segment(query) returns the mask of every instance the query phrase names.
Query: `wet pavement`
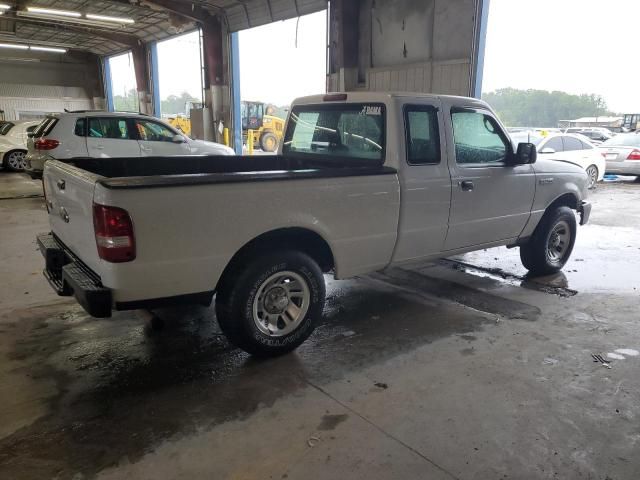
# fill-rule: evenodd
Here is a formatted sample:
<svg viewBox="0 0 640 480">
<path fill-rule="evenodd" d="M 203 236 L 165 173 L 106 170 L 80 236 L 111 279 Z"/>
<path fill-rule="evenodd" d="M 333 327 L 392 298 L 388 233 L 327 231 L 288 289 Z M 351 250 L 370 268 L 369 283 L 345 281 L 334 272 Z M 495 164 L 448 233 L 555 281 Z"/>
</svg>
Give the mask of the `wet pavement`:
<svg viewBox="0 0 640 480">
<path fill-rule="evenodd" d="M 640 331 L 638 309 L 640 290 L 640 184 L 624 180 L 601 185 L 592 196 L 594 207 L 590 225 L 580 228 L 573 256 L 562 274 L 544 278 L 528 278 L 519 261 L 517 249 L 489 249 L 427 265 L 394 269 L 347 281 L 328 280 L 328 298 L 323 321 L 311 338 L 293 354 L 273 360 L 256 360 L 229 345 L 219 331 L 212 308 L 195 307 L 158 311 L 168 324 L 163 332 L 152 332 L 135 313 L 120 313 L 108 320 L 92 320 L 74 303 L 55 296 L 41 276 L 42 261 L 33 241 L 36 232 L 47 230 L 41 198 L 0 199 L 0 278 L 4 279 L 0 297 L 0 478 L 23 479 L 62 478 L 213 478 L 217 479 L 454 478 L 464 479 L 537 478 L 634 479 L 639 471 Z M 0 173 L 0 191 L 11 176 Z M 608 363 L 593 360 L 592 354 L 601 355 Z"/>
</svg>

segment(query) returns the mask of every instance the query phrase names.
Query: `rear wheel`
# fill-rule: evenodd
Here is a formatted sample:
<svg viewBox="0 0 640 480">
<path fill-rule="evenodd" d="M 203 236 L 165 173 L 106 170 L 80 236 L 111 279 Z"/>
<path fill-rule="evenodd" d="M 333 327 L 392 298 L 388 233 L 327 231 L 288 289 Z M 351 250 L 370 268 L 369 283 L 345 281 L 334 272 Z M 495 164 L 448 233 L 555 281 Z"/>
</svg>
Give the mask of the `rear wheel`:
<svg viewBox="0 0 640 480">
<path fill-rule="evenodd" d="M 313 331 L 323 311 L 325 295 L 325 284 L 320 268 L 308 255 L 294 251 L 283 251 L 244 259 L 241 266 L 237 266 L 225 275 L 218 289 L 216 300 L 216 315 L 221 328 L 231 343 L 252 354 L 260 356 L 276 356 L 292 351 L 305 341 Z"/>
<path fill-rule="evenodd" d="M 533 275 L 545 275 L 555 273 L 562 269 L 571 255 L 575 241 L 577 227 L 575 215 L 571 209 L 563 206 L 546 212 L 528 243 L 520 247 L 520 256 L 523 264 Z"/>
<path fill-rule="evenodd" d="M 262 150 L 268 152 L 275 152 L 278 147 L 278 140 L 276 135 L 270 132 L 267 132 L 262 135 L 260 139 L 260 145 Z"/>
<path fill-rule="evenodd" d="M 597 167 L 594 165 L 590 165 L 586 170 L 586 172 L 588 176 L 588 188 L 591 189 L 595 188 L 598 180 L 598 177 L 599 173 Z"/>
<path fill-rule="evenodd" d="M 26 165 L 26 152 L 19 150 L 15 150 L 7 153 L 4 158 L 3 162 L 3 166 L 7 169 L 13 171 L 21 171 L 25 169 Z"/>
</svg>

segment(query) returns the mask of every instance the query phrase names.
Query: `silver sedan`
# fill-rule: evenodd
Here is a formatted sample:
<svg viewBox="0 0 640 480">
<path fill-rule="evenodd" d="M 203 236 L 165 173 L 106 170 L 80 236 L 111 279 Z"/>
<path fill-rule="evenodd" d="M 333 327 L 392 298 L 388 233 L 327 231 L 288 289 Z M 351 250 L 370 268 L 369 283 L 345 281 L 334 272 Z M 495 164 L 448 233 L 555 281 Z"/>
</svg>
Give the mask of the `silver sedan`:
<svg viewBox="0 0 640 480">
<path fill-rule="evenodd" d="M 626 134 L 619 134 L 599 146 L 599 148 L 606 161 L 606 173 L 622 175 L 635 175 L 640 176 L 640 134 L 636 133 L 630 133 Z"/>
</svg>

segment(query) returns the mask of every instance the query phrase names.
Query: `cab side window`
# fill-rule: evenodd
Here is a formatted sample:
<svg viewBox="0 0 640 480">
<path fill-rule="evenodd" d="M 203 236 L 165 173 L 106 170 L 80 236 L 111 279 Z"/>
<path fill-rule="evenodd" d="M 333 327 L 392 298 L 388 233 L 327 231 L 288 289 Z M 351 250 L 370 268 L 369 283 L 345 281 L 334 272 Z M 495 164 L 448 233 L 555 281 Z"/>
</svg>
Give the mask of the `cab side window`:
<svg viewBox="0 0 640 480">
<path fill-rule="evenodd" d="M 509 150 L 498 125 L 494 118 L 481 112 L 464 110 L 453 110 L 452 115 L 456 160 L 458 164 L 501 164 L 505 162 Z"/>
<path fill-rule="evenodd" d="M 164 125 L 152 121 L 140 120 L 135 120 L 136 127 L 140 140 L 148 141 L 171 142 L 176 134 L 170 129 Z"/>
<path fill-rule="evenodd" d="M 127 124 L 126 119 L 114 117 L 110 118 L 90 117 L 88 124 L 88 136 L 92 138 L 119 139 L 126 140 L 130 140 L 129 130 Z"/>
<path fill-rule="evenodd" d="M 405 119 L 407 160 L 410 165 L 439 164 L 441 160 L 440 149 L 440 139 L 438 125 L 437 111 L 434 107 L 426 106 L 414 106 L 410 105 L 405 107 Z"/>
</svg>

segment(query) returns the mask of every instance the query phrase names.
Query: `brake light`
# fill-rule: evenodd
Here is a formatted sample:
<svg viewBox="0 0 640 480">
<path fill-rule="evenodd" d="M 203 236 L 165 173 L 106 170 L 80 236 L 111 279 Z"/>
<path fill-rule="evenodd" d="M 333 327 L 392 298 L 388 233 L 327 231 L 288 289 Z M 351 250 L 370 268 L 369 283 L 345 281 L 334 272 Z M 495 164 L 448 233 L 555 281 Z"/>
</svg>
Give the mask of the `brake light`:
<svg viewBox="0 0 640 480">
<path fill-rule="evenodd" d="M 40 138 L 35 141 L 34 144 L 35 149 L 40 150 L 50 150 L 54 149 L 58 147 L 60 143 L 58 140 L 52 139 L 48 139 Z"/>
<path fill-rule="evenodd" d="M 333 94 L 328 94 L 324 95 L 323 100 L 324 101 L 346 101 L 347 99 L 347 94 L 345 93 L 335 93 Z"/>
<path fill-rule="evenodd" d="M 640 160 L 640 150 L 636 149 L 633 149 L 629 155 L 628 154 L 627 160 Z"/>
<path fill-rule="evenodd" d="M 132 221 L 127 211 L 123 209 L 115 207 L 101 205 L 93 203 L 93 216 L 95 236 L 98 253 L 101 259 L 114 263 L 119 263 L 131 261 L 136 259 L 135 240 Z"/>
</svg>

